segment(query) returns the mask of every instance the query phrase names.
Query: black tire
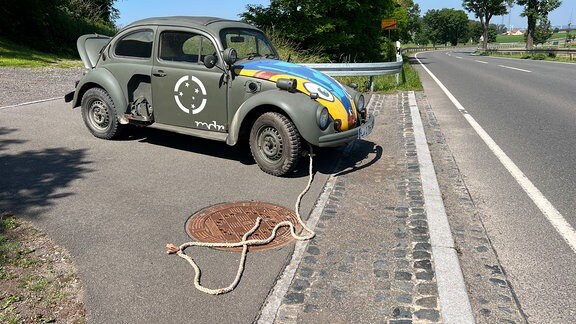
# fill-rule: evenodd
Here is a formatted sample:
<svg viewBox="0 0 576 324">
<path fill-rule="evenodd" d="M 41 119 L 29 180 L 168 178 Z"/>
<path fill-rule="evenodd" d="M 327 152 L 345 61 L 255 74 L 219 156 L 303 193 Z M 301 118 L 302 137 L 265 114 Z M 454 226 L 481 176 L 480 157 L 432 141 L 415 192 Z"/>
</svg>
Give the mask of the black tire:
<svg viewBox="0 0 576 324">
<path fill-rule="evenodd" d="M 251 129 L 249 142 L 251 151 L 254 158 L 259 167 L 265 172 L 275 176 L 281 176 L 293 170 L 299 162 L 301 150 L 301 140 L 300 135 L 292 121 L 285 116 L 281 114 L 273 112 L 269 112 L 262 115 L 256 120 Z"/>
<path fill-rule="evenodd" d="M 122 127 L 118 120 L 115 106 L 109 94 L 103 88 L 90 88 L 82 97 L 81 109 L 84 122 L 87 127 L 94 136 L 103 139 L 113 139 L 118 137 Z"/>
</svg>

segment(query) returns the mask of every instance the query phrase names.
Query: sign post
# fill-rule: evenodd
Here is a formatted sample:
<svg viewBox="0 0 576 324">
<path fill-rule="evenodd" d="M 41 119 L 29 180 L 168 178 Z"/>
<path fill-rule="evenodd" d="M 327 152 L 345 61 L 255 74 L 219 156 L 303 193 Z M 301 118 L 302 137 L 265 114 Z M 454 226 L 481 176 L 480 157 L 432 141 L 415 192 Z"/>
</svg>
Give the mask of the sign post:
<svg viewBox="0 0 576 324">
<path fill-rule="evenodd" d="M 396 29 L 397 29 L 398 21 L 396 18 L 386 18 L 381 20 L 381 27 L 383 31 L 387 30 L 388 32 L 389 45 L 388 56 L 388 60 L 391 61 L 392 54 L 391 56 L 392 51 L 391 38 L 391 30 Z"/>
</svg>

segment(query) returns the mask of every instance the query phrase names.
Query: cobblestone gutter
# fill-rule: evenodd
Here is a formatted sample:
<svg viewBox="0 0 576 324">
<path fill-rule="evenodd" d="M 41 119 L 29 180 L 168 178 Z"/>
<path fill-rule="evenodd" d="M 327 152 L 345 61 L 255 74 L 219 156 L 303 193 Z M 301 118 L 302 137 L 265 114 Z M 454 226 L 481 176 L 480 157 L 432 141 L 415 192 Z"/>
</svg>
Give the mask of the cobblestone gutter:
<svg viewBox="0 0 576 324">
<path fill-rule="evenodd" d="M 511 286 L 506 277 L 505 269 L 501 267 L 498 256 L 493 247 L 482 223 L 482 216 L 477 210 L 464 182 L 461 177 L 458 167 L 444 138 L 431 106 L 427 101 L 424 93 L 418 93 L 416 97 L 420 109 L 437 175 L 455 242 L 459 254 L 460 262 L 474 314 L 477 323 L 523 323 L 527 322 Z"/>
<path fill-rule="evenodd" d="M 276 317 L 275 323 L 310 323 L 315 322 L 350 323 L 442 323 L 440 306 L 422 190 L 422 186 L 409 106 L 402 104 L 404 94 L 392 95 L 374 95 L 370 103 L 371 109 L 377 113 L 377 125 L 372 135 L 364 141 L 356 142 L 336 175 L 336 183 L 317 226 L 317 237 L 311 241 Z M 446 144 L 433 112 L 423 93 L 418 93 L 417 97 L 430 148 L 462 267 L 468 293 L 477 323 L 526 323 L 525 317 L 486 234 L 481 219 L 469 195 L 449 148 Z"/>
<path fill-rule="evenodd" d="M 283 301 L 276 319 L 276 323 L 309 323 L 314 322 L 347 323 L 430 323 L 441 322 L 436 284 L 425 212 L 418 164 L 409 108 L 400 104 L 401 98 L 396 95 L 374 95 L 371 101 L 371 109 L 377 113 L 377 125 L 372 135 L 366 140 L 355 143 L 350 153 L 342 165 L 354 167 L 344 169 L 338 174 L 336 184 L 317 226 L 317 237 L 311 241 L 290 288 Z"/>
</svg>

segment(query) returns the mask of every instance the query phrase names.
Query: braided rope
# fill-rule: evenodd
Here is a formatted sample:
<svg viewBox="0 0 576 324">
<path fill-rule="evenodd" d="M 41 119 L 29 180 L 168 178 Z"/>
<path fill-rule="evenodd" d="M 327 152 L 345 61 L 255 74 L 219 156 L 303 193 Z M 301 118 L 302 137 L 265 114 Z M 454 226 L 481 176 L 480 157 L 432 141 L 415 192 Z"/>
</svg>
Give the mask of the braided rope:
<svg viewBox="0 0 576 324">
<path fill-rule="evenodd" d="M 244 234 L 241 242 L 228 243 L 224 242 L 220 243 L 216 242 L 198 242 L 194 241 L 185 243 L 179 246 L 172 244 L 167 244 L 167 254 L 175 254 L 184 259 L 192 266 L 195 272 L 194 279 L 194 284 L 195 288 L 207 294 L 216 295 L 227 293 L 233 290 L 239 282 L 245 266 L 245 261 L 249 246 L 264 245 L 273 241 L 276 236 L 277 231 L 282 227 L 289 227 L 293 238 L 300 241 L 312 239 L 315 235 L 314 231 L 307 226 L 302 219 L 299 211 L 302 198 L 309 190 L 313 181 L 313 158 L 312 147 L 310 147 L 309 176 L 308 184 L 298 197 L 295 206 L 295 210 L 298 222 L 303 228 L 302 233 L 308 233 L 304 235 L 298 235 L 294 224 L 289 221 L 283 221 L 277 224 L 273 229 L 269 237 L 265 239 L 256 239 L 248 240 L 247 238 L 255 232 L 260 226 L 262 219 L 258 217 L 253 228 Z M 184 250 L 191 246 L 204 247 L 210 247 L 229 248 L 242 246 L 241 257 L 235 278 L 229 286 L 223 288 L 211 289 L 202 286 L 200 282 L 201 271 L 192 257 L 184 253 Z"/>
</svg>

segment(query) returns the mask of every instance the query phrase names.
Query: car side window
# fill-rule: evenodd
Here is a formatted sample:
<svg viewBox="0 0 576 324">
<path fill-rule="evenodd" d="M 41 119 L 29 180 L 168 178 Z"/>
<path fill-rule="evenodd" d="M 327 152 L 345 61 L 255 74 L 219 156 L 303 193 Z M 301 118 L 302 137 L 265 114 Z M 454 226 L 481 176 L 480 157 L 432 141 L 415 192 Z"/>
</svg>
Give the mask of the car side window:
<svg viewBox="0 0 576 324">
<path fill-rule="evenodd" d="M 160 37 L 160 51 L 159 56 L 160 60 L 179 62 L 202 63 L 205 56 L 208 55 L 212 55 L 216 53 L 216 48 L 212 42 L 205 36 L 189 32 L 175 31 L 164 31 Z"/>
<path fill-rule="evenodd" d="M 128 34 L 118 41 L 114 52 L 116 56 L 130 57 L 137 58 L 149 58 L 151 57 L 153 41 L 153 30 L 142 30 L 132 33 Z"/>
</svg>

